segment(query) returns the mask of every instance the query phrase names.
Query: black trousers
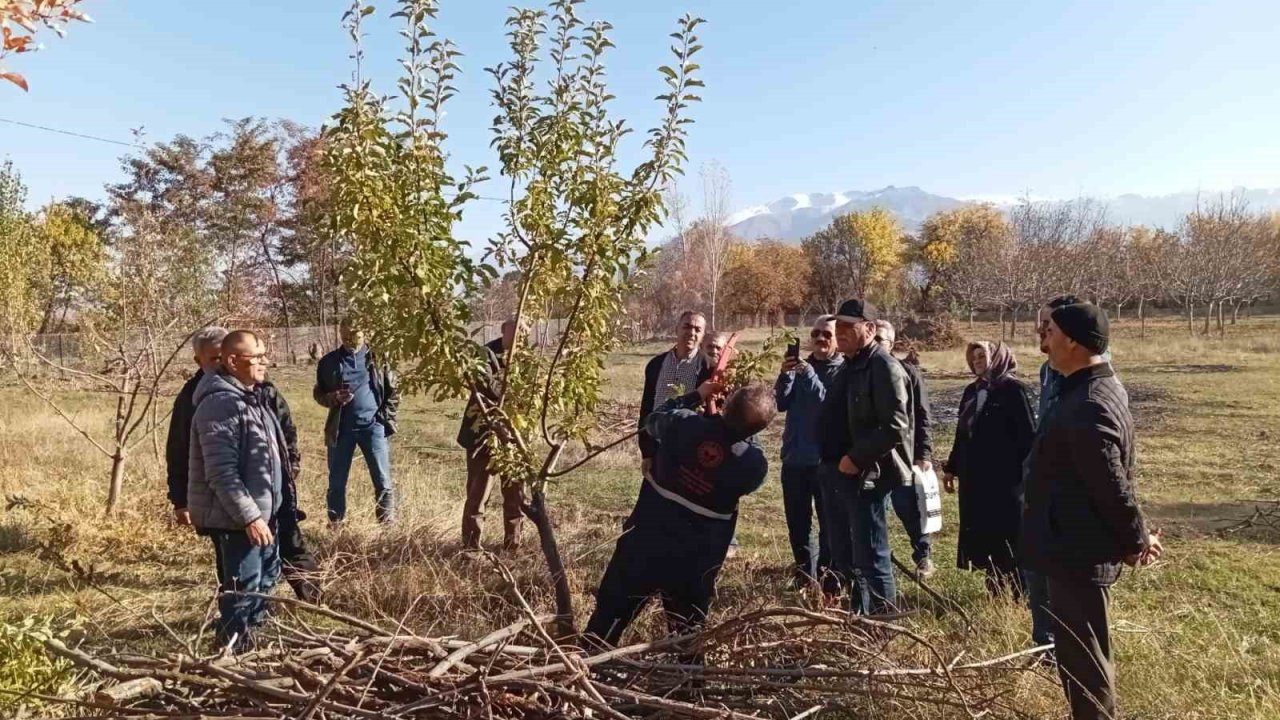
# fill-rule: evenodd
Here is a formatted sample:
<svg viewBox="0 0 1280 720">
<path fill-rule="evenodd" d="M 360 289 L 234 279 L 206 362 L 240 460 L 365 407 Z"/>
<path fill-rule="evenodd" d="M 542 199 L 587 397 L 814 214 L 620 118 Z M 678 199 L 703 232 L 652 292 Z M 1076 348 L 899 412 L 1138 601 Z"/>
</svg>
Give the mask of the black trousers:
<svg viewBox="0 0 1280 720">
<path fill-rule="evenodd" d="M 277 515 L 277 540 L 282 566 L 282 574 L 298 598 L 306 602 L 317 603 L 321 597 L 320 589 L 313 579 L 313 574 L 319 570 L 314 556 L 306 545 L 305 538 L 300 528 L 297 515 L 293 512 L 287 510 Z"/>
<path fill-rule="evenodd" d="M 1112 720 L 1116 717 L 1115 674 L 1110 640 L 1108 611 L 1109 589 L 1092 584 L 1050 576 L 1048 580 L 1049 604 L 1052 615 L 1059 673 L 1070 708 L 1073 720 Z"/>
<path fill-rule="evenodd" d="M 586 628 L 587 634 L 615 646 L 629 625 L 654 595 L 660 597 L 671 633 L 684 634 L 694 631 L 704 622 L 714 595 L 716 579 L 726 556 L 736 520 L 696 519 L 683 518 L 675 523 L 665 518 L 637 518 L 633 515 L 619 540 L 597 591 L 596 606 Z"/>
</svg>

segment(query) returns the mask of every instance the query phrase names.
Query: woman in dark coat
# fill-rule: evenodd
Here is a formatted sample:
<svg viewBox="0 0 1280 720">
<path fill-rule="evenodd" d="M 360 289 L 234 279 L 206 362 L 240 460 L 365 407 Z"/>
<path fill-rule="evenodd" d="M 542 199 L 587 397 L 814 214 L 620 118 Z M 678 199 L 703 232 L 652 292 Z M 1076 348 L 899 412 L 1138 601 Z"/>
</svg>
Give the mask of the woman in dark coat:
<svg viewBox="0 0 1280 720">
<path fill-rule="evenodd" d="M 1030 391 L 1026 385 L 1014 376 L 1017 363 L 1010 349 L 1002 343 L 975 342 L 968 346 L 966 357 L 970 369 L 977 378 L 963 392 L 952 453 L 945 466 L 944 485 L 947 492 L 954 492 L 958 481 L 960 523 L 957 564 L 962 569 L 980 569 L 986 571 L 988 588 L 993 594 L 1007 590 L 1020 595 L 1021 587 L 1014 552 L 1019 534 L 1023 500 L 1022 465 L 1031 448 L 1036 423 Z"/>
</svg>

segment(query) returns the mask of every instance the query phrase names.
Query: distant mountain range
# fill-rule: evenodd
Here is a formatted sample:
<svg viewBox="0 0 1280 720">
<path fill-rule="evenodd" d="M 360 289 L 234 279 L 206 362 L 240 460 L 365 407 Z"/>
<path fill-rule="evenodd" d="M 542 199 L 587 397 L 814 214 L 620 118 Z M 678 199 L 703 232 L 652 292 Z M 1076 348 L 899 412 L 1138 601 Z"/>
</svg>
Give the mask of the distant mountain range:
<svg viewBox="0 0 1280 720">
<path fill-rule="evenodd" d="M 914 186 L 904 187 L 889 186 L 879 190 L 800 194 L 786 196 L 766 205 L 753 206 L 733 214 L 728 221 L 733 232 L 744 239 L 770 238 L 797 241 L 826 226 L 835 216 L 882 206 L 894 214 L 908 231 L 916 232 L 927 217 L 935 212 L 950 210 L 970 203 L 987 201 L 1004 208 L 1011 207 L 1018 201 L 1014 198 L 955 198 L 933 194 Z M 1108 216 L 1114 223 L 1141 224 L 1174 228 L 1185 213 L 1194 209 L 1198 198 L 1204 200 L 1216 198 L 1220 192 L 1187 192 L 1158 196 L 1127 194 L 1099 199 L 1107 204 Z M 1237 188 L 1234 192 L 1243 196 L 1253 210 L 1280 211 L 1280 189 L 1251 189 Z"/>
</svg>

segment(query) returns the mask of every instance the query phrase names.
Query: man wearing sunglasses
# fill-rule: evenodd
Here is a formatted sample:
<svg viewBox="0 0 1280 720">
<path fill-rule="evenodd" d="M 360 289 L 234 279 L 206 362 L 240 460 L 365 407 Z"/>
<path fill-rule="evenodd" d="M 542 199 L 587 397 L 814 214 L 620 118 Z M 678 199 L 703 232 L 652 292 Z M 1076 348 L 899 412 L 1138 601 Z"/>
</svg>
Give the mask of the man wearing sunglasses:
<svg viewBox="0 0 1280 720">
<path fill-rule="evenodd" d="M 288 470 L 287 442 L 275 414 L 256 387 L 265 380 L 268 359 L 255 333 L 243 330 L 228 333 L 221 346 L 223 372 L 207 374 L 196 387 L 187 498 L 192 524 L 214 542 L 220 591 L 269 594 L 280 576 L 281 564 L 276 538 L 277 516 L 284 504 L 284 485 Z M 254 648 L 253 632 L 265 620 L 266 606 L 261 598 L 220 593 L 218 601 L 220 616 L 214 627 L 218 645 L 236 653 Z"/>
<path fill-rule="evenodd" d="M 839 591 L 831 573 L 827 532 L 818 480 L 818 472 L 821 462 L 817 425 L 819 414 L 831 383 L 844 364 L 844 357 L 837 351 L 835 339 L 835 315 L 823 315 L 817 319 L 810 332 L 810 353 L 803 361 L 797 356 L 785 356 L 775 386 L 775 400 L 779 411 L 788 413 L 783 433 L 781 456 L 782 461 L 781 480 L 785 514 L 794 564 L 791 583 L 793 589 L 799 590 L 820 579 L 828 595 Z M 816 548 L 812 541 L 813 518 L 816 512 L 818 520 L 818 540 Z"/>
</svg>

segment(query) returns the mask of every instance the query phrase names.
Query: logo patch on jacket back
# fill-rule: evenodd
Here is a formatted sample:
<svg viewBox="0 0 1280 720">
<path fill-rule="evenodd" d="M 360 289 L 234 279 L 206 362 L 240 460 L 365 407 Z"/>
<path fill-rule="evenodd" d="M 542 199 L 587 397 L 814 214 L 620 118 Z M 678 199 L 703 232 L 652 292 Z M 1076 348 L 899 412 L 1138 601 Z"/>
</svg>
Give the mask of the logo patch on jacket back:
<svg viewBox="0 0 1280 720">
<path fill-rule="evenodd" d="M 726 455 L 726 451 L 723 445 L 717 442 L 708 440 L 703 442 L 698 446 L 696 451 L 698 462 L 703 468 L 714 469 L 722 464 Z"/>
</svg>

